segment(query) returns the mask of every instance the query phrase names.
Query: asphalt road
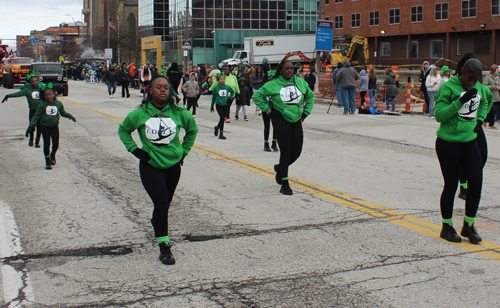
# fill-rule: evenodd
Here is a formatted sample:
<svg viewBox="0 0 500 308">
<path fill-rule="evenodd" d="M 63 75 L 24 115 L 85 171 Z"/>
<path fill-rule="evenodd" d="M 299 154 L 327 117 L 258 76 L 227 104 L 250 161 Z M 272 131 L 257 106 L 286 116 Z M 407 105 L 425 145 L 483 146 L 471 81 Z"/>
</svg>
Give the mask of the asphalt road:
<svg viewBox="0 0 500 308">
<path fill-rule="evenodd" d="M 466 239 L 459 245 L 439 239 L 440 224 L 439 201 L 443 180 L 434 148 L 438 123 L 421 115 L 342 115 L 342 110 L 335 107 L 327 114 L 328 105 L 316 104 L 311 115 L 304 123 L 305 138 L 302 156 L 290 169 L 295 195 L 283 196 L 275 182 L 272 168 L 280 154 L 263 152 L 263 120 L 254 114 L 254 105 L 250 107 L 249 122 L 234 120 L 226 126 L 227 140 L 219 140 L 212 133 L 218 116 L 209 112 L 209 96 L 200 98 L 197 120 L 199 131 L 195 146 L 185 161 L 180 182 L 170 210 L 170 234 L 177 263 L 173 266 L 162 265 L 158 260 L 158 251 L 150 222 L 152 204 L 139 179 L 137 159 L 126 151 L 117 134 L 118 123 L 141 102 L 141 94 L 133 89 L 131 98 L 109 98 L 104 84 L 92 85 L 81 82 L 70 82 L 70 96 L 61 98 L 66 110 L 77 118 L 77 124 L 62 117 L 60 127 L 61 136 L 57 164 L 52 171 L 45 170 L 42 150 L 28 147 L 24 133 L 27 127 L 28 108 L 25 98 L 12 98 L 0 107 L 0 219 L 4 220 L 0 240 L 1 272 L 0 305 L 47 307 L 370 307 L 498 307 L 500 300 L 500 209 L 498 176 L 500 169 L 500 132 L 486 129 L 490 155 L 484 173 L 483 194 L 476 224 L 484 241 L 482 245 L 471 245 Z M 464 211 L 464 201 L 456 197 L 455 228 L 461 229 Z M 13 91 L 1 88 L 0 98 Z"/>
</svg>

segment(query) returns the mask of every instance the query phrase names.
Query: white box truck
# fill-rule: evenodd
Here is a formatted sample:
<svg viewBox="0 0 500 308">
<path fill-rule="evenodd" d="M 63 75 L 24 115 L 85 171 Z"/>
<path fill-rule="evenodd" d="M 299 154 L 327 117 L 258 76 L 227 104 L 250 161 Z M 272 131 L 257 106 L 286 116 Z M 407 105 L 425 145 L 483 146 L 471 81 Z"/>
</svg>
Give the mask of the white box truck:
<svg viewBox="0 0 500 308">
<path fill-rule="evenodd" d="M 280 62 L 287 53 L 295 51 L 300 51 L 312 61 L 315 57 L 315 34 L 309 34 L 305 35 L 288 35 L 272 36 L 252 37 L 244 38 L 244 50 L 235 51 L 233 58 L 223 60 L 223 63 L 227 65 L 237 65 L 241 63 L 258 64 L 262 64 L 263 59 L 267 58 L 270 64 L 276 64 Z"/>
</svg>

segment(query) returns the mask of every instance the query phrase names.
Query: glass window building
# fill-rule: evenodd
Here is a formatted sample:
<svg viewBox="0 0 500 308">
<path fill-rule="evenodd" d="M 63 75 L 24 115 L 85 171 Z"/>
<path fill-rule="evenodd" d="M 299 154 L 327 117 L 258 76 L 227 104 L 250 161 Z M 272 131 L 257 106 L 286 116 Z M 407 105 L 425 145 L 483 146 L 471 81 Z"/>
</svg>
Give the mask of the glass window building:
<svg viewBox="0 0 500 308">
<path fill-rule="evenodd" d="M 201 64 L 218 63 L 223 59 L 231 57 L 235 50 L 243 48 L 243 37 L 274 35 L 299 34 L 307 34 L 315 32 L 319 4 L 319 0 L 205 0 L 139 0 L 139 25 L 144 28 L 141 33 L 141 37 L 162 36 L 162 62 L 183 62 L 182 41 L 190 40 L 192 49 L 188 51 L 189 62 L 194 65 Z M 163 27 L 163 31 L 159 28 Z"/>
</svg>

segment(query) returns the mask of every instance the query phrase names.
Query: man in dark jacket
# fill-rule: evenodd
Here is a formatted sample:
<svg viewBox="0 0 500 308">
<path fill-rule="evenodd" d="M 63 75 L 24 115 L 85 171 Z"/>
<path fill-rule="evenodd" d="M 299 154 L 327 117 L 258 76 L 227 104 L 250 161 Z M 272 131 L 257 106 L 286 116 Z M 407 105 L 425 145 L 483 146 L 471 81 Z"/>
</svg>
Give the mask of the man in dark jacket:
<svg viewBox="0 0 500 308">
<path fill-rule="evenodd" d="M 114 66 L 110 66 L 110 67 L 106 72 L 105 76 L 108 88 L 108 91 L 110 98 L 113 98 L 116 91 L 116 85 L 117 75 Z"/>
<path fill-rule="evenodd" d="M 357 71 L 353 68 L 348 60 L 343 61 L 343 66 L 336 75 L 336 79 L 339 84 L 340 92 L 344 106 L 344 114 L 354 114 L 356 110 L 355 107 L 356 85 L 356 82 L 359 77 Z"/>
<path fill-rule="evenodd" d="M 426 84 L 426 79 L 428 75 L 430 72 L 429 66 L 429 62 L 425 61 L 423 63 L 423 68 L 420 73 L 419 80 L 421 83 L 421 85 L 420 90 L 423 92 L 425 101 L 426 103 L 426 109 L 425 113 L 429 113 L 429 101 Z"/>
<path fill-rule="evenodd" d="M 333 72 L 332 78 L 335 86 L 336 91 L 336 95 L 338 103 L 338 107 L 342 107 L 343 105 L 342 99 L 340 93 L 339 83 L 337 82 L 336 77 L 339 71 L 342 67 L 342 63 L 338 62 L 336 67 Z"/>
<path fill-rule="evenodd" d="M 316 81 L 316 76 L 314 74 L 314 68 L 311 68 L 310 71 L 310 73 L 308 73 L 304 76 L 304 80 L 308 83 L 309 88 L 313 91 L 314 91 L 314 89 Z"/>
<path fill-rule="evenodd" d="M 125 97 L 125 91 L 128 99 L 130 97 L 129 88 L 130 75 L 129 68 L 127 68 L 127 64 L 126 63 L 122 63 L 122 68 L 119 73 L 119 78 L 121 82 L 122 90 L 122 97 Z"/>
</svg>

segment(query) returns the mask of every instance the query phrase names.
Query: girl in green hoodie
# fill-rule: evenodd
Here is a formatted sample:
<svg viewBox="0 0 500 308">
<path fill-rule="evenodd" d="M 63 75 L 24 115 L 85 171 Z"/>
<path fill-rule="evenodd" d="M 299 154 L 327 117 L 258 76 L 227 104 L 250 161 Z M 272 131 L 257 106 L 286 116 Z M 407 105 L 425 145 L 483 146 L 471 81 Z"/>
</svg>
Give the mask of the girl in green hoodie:
<svg viewBox="0 0 500 308">
<path fill-rule="evenodd" d="M 52 169 L 52 166 L 56 164 L 56 160 L 55 156 L 59 146 L 59 124 L 60 116 L 66 117 L 76 123 L 76 119 L 70 114 L 66 112 L 62 103 L 57 98 L 55 92 L 52 87 L 52 82 L 47 85 L 43 85 L 42 90 L 42 95 L 40 103 L 34 115 L 26 132 L 26 137 L 35 130 L 35 125 L 40 124 L 40 129 L 42 134 L 44 145 L 43 149 L 46 165 L 46 169 L 48 170 Z M 52 142 L 52 149 L 50 152 L 51 140 Z"/>
<path fill-rule="evenodd" d="M 294 194 L 289 185 L 288 178 L 288 172 L 289 166 L 295 162 L 301 154 L 303 142 L 303 136 L 302 123 L 312 110 L 314 102 L 314 94 L 309 87 L 306 81 L 295 76 L 293 64 L 291 61 L 282 61 L 278 66 L 273 79 L 265 84 L 254 94 L 252 98 L 257 105 L 265 112 L 271 115 L 273 127 L 280 149 L 280 158 L 279 163 L 274 166 L 276 173 L 276 182 L 281 185 L 280 192 L 286 195 Z M 270 100 L 266 99 L 270 96 Z"/>
<path fill-rule="evenodd" d="M 118 133 L 127 150 L 140 159 L 139 168 L 141 180 L 154 205 L 153 215 L 151 220 L 160 252 L 160 261 L 164 264 L 175 264 L 175 260 L 171 252 L 168 231 L 168 211 L 177 185 L 179 180 L 184 159 L 194 144 L 198 130 L 197 124 L 189 111 L 175 103 L 175 98 L 170 92 L 169 82 L 165 76 L 159 76 L 151 81 L 148 91 L 148 95 L 139 108 L 131 112 L 119 126 Z M 138 147 L 130 134 L 137 129 L 143 148 Z M 181 127 L 186 133 L 181 144 L 179 137 Z"/>
<path fill-rule="evenodd" d="M 437 131 L 436 150 L 444 179 L 444 186 L 440 202 L 443 226 L 440 237 L 452 242 L 462 242 L 460 238 L 453 227 L 452 219 L 454 199 L 462 168 L 468 181 L 468 190 L 466 201 L 464 223 L 461 235 L 468 238 L 470 242 L 475 244 L 481 242 L 481 238 L 474 227 L 474 223 L 480 200 L 482 185 L 482 171 L 487 153 L 481 154 L 481 148 L 476 140 L 480 132 L 482 124 L 491 106 L 492 100 L 492 95 L 490 90 L 479 82 L 482 74 L 482 66 L 480 61 L 476 59 L 468 59 L 463 66 L 460 77 L 455 76 L 441 86 L 437 93 L 435 109 L 435 117 L 440 126 Z"/>
<path fill-rule="evenodd" d="M 229 66 L 227 66 L 227 65 L 223 67 L 223 72 L 225 79 L 225 84 L 231 88 L 235 93 L 236 94 L 240 94 L 239 88 L 238 81 L 236 77 L 231 70 Z M 226 123 L 230 123 L 230 109 L 234 98 L 234 94 L 230 99 L 227 100 L 227 107 L 226 111 L 225 120 Z M 209 91 L 213 91 L 216 86 L 218 85 L 218 81 L 217 81 L 213 83 L 209 89 Z"/>
</svg>

